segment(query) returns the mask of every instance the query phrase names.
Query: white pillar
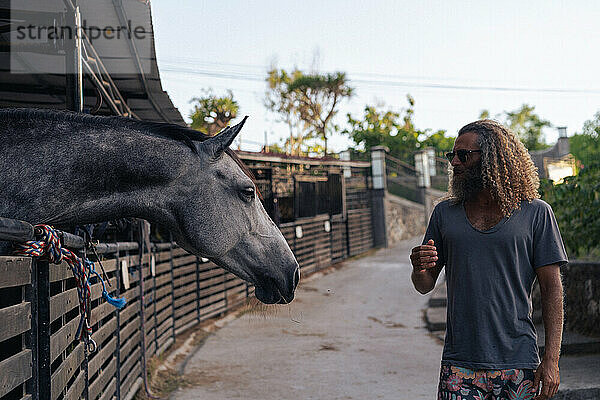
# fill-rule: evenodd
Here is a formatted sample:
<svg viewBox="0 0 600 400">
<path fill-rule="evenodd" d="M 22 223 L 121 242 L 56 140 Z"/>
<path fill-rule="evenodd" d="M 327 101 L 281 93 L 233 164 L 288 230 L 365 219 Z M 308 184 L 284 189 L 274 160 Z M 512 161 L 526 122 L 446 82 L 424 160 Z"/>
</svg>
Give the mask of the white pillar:
<svg viewBox="0 0 600 400">
<path fill-rule="evenodd" d="M 386 189 L 386 175 L 385 158 L 385 154 L 390 150 L 384 146 L 376 146 L 371 149 L 372 178 L 373 185 L 373 189 Z"/>
<path fill-rule="evenodd" d="M 417 185 L 422 188 L 427 188 L 431 186 L 430 164 L 428 154 L 426 150 L 422 150 L 415 153 L 415 166 L 417 173 L 418 182 Z"/>
<path fill-rule="evenodd" d="M 340 153 L 340 160 L 345 161 L 350 161 L 351 157 L 350 156 L 350 152 L 349 150 L 345 150 Z M 343 169 L 343 174 L 344 178 L 350 178 L 351 176 L 351 168 L 349 165 L 345 165 L 341 168 Z"/>
</svg>

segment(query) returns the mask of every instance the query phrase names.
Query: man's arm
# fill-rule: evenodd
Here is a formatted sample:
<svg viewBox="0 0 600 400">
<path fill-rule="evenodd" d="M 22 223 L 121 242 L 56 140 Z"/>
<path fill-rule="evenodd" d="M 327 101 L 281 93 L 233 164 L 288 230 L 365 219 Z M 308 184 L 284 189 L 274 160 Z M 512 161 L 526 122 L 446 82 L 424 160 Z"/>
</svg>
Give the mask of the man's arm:
<svg viewBox="0 0 600 400">
<path fill-rule="evenodd" d="M 430 239 L 426 245 L 423 245 L 413 248 L 410 257 L 413 268 L 411 279 L 416 290 L 422 294 L 426 294 L 433 289 L 443 266 L 438 264 L 437 250 L 434 245 L 434 241 Z"/>
<path fill-rule="evenodd" d="M 542 389 L 540 395 L 535 399 L 548 399 L 557 393 L 560 381 L 559 370 L 559 361 L 562 336 L 564 311 L 563 313 L 563 291 L 560 273 L 559 265 L 553 264 L 536 268 L 536 272 L 540 287 L 541 293 L 542 311 L 545 333 L 545 352 L 542 360 L 535 373 L 534 389 L 537 393 L 540 381 L 542 384 Z"/>
</svg>

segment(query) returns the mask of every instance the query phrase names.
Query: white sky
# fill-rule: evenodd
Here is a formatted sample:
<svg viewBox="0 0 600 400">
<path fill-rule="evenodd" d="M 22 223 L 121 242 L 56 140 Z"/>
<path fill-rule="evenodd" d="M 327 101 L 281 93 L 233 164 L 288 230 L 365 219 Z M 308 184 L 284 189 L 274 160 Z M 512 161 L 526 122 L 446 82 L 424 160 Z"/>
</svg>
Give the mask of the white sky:
<svg viewBox="0 0 600 400">
<path fill-rule="evenodd" d="M 269 144 L 288 135 L 286 127 L 276 123 L 276 117 L 268 113 L 262 104 L 266 86 L 264 80 L 268 66 L 276 59 L 279 67 L 309 69 L 316 51 L 319 55 L 319 71 L 342 71 L 347 73 L 357 93 L 350 101 L 342 103 L 336 122 L 343 124 L 347 111 L 358 117 L 366 104 L 384 103 L 397 111 L 406 106 L 405 96 L 409 92 L 416 100 L 414 124 L 419 128 L 444 129 L 453 135 L 463 125 L 476 119 L 482 109 L 488 109 L 493 115 L 518 108 L 524 103 L 535 105 L 537 113 L 557 126 L 567 126 L 569 135 L 580 131 L 585 120 L 591 119 L 600 106 L 600 1 L 593 0 L 418 1 L 222 1 L 181 0 L 177 1 L 153 1 L 152 7 L 158 62 L 164 88 L 187 121 L 191 108 L 190 99 L 209 87 L 219 95 L 231 89 L 240 106 L 240 116 L 250 116 L 242 134 L 242 149 L 258 151 L 267 130 Z M 329 141 L 334 150 L 343 150 L 351 141 L 337 135 Z M 556 129 L 546 129 L 548 143 L 556 141 Z"/>
</svg>

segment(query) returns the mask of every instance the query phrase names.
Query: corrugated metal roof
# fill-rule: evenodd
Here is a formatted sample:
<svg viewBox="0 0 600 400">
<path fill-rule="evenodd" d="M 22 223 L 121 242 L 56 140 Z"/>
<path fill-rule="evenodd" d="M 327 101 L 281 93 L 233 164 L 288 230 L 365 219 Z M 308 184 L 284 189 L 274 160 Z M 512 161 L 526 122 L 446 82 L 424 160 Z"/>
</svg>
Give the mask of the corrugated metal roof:
<svg viewBox="0 0 600 400">
<path fill-rule="evenodd" d="M 183 118 L 162 87 L 156 57 L 154 42 L 154 35 L 149 2 L 137 0 L 78 0 L 82 19 L 88 26 L 113 27 L 123 26 L 123 21 L 131 21 L 132 26 L 142 26 L 149 32 L 150 40 L 136 41 L 134 37 L 129 40 L 99 40 L 92 42 L 93 46 L 106 70 L 110 72 L 110 78 L 135 116 L 144 120 L 168 122 L 185 125 Z M 50 61 L 60 72 L 65 71 L 65 51 L 59 49 L 58 54 L 45 54 L 25 53 L 27 57 L 11 58 L 8 52 L 0 53 L 0 107 L 34 107 L 60 109 L 67 109 L 66 92 L 66 75 L 62 73 L 50 73 L 42 67 Z M 11 14 L 7 13 L 9 2 L 5 0 L 0 0 L 0 9 L 5 9 L 0 18 L 0 35 L 3 43 L 10 42 L 11 21 L 14 34 L 15 18 L 7 21 L 7 16 L 18 16 L 15 7 L 22 7 L 39 14 L 45 12 L 70 13 L 71 0 L 29 0 L 21 2 L 13 0 Z M 83 83 L 84 99 L 84 110 L 92 110 L 97 103 L 98 92 L 90 78 L 84 75 Z M 115 114 L 104 101 L 102 107 L 98 110 L 97 114 Z M 11 73 L 17 71 L 27 73 Z"/>
</svg>

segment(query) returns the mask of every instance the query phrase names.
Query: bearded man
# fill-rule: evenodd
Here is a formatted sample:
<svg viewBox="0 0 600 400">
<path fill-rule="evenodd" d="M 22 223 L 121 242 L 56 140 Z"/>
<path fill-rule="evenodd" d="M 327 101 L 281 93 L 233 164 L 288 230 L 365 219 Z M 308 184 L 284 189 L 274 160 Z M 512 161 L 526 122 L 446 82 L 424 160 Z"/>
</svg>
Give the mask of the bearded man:
<svg viewBox="0 0 600 400">
<path fill-rule="evenodd" d="M 413 248 L 410 256 L 413 267 L 411 278 L 416 289 L 423 294 L 432 290 L 441 271 L 444 266 L 447 283 L 447 324 L 438 391 L 438 399 L 548 399 L 557 392 L 559 383 L 559 359 L 563 319 L 563 294 L 559 268 L 568 261 L 554 214 L 550 206 L 538 197 L 539 180 L 536 169 L 526 149 L 510 130 L 493 120 L 480 120 L 464 126 L 459 132 L 452 152 L 447 154 L 452 166 L 449 196 L 435 207 L 421 246 Z M 535 326 L 532 321 L 531 291 L 536 277 L 540 284 L 545 337 L 545 353 L 540 363 Z"/>
</svg>

